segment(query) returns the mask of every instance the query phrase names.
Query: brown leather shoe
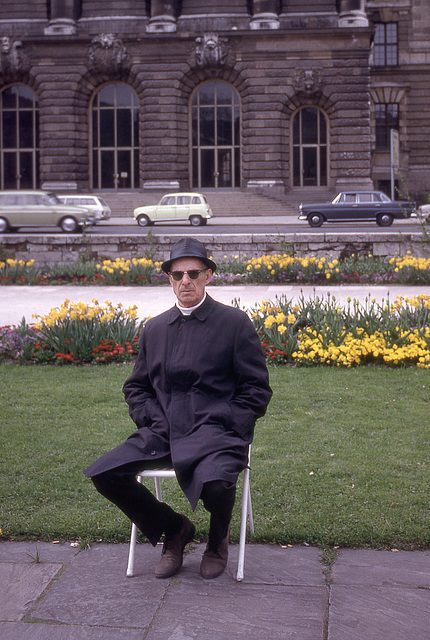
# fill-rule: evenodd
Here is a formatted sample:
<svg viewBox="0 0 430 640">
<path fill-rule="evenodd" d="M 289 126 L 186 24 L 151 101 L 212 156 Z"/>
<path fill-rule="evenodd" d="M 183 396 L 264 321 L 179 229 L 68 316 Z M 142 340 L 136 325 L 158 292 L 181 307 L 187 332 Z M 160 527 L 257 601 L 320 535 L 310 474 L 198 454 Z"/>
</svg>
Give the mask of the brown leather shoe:
<svg viewBox="0 0 430 640">
<path fill-rule="evenodd" d="M 181 568 L 183 561 L 183 553 L 186 545 L 193 540 L 195 532 L 195 527 L 189 519 L 182 515 L 183 520 L 183 524 L 178 533 L 170 537 L 166 537 L 163 546 L 161 558 L 155 570 L 155 576 L 158 578 L 167 578 L 176 574 Z"/>
<path fill-rule="evenodd" d="M 230 528 L 229 527 L 227 534 L 217 547 L 215 549 L 210 548 L 208 544 L 202 558 L 200 568 L 200 572 L 203 578 L 208 579 L 212 579 L 217 577 L 223 573 L 227 564 Z"/>
</svg>

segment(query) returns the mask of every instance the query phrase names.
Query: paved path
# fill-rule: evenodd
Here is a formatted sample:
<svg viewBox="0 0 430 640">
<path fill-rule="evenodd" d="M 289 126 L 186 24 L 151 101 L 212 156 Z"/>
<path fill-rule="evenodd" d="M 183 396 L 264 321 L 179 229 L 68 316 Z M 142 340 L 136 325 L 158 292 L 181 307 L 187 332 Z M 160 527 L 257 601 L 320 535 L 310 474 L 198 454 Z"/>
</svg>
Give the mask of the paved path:
<svg viewBox="0 0 430 640">
<path fill-rule="evenodd" d="M 34 321 L 32 314 L 47 315 L 53 307 L 59 307 L 67 298 L 72 302 L 90 303 L 94 298 L 103 304 L 107 299 L 115 305 L 121 303 L 126 307 L 136 304 L 138 308 L 138 317 L 142 319 L 148 316 L 153 316 L 169 308 L 175 302 L 170 286 L 138 287 L 119 286 L 101 287 L 65 285 L 61 286 L 0 286 L 0 326 L 18 324 L 24 316 L 28 324 Z M 289 299 L 297 300 L 302 295 L 307 299 L 316 295 L 320 297 L 334 296 L 341 305 L 345 305 L 348 297 L 359 300 L 364 303 L 374 297 L 378 303 L 387 300 L 388 293 L 391 302 L 399 295 L 412 297 L 417 294 L 425 294 L 430 296 L 430 286 L 374 286 L 352 285 L 345 286 L 279 285 L 241 285 L 237 286 L 209 286 L 208 291 L 214 298 L 229 305 L 236 297 L 243 307 L 250 308 L 264 300 L 275 301 L 277 297 L 285 296 Z"/>
<path fill-rule="evenodd" d="M 319 549 L 299 546 L 282 548 L 278 545 L 247 545 L 244 582 L 238 584 L 234 578 L 237 547 L 232 544 L 227 572 L 214 581 L 203 580 L 199 575 L 199 566 L 203 545 L 195 544 L 186 557 L 180 575 L 168 580 L 157 580 L 152 573 L 160 552 L 147 544 L 137 546 L 135 578 L 125 578 L 127 546 L 98 544 L 85 552 L 68 544 L 4 542 L 0 544 L 0 640 L 356 640 L 430 640 L 430 551 L 404 552 L 344 549 L 326 573 Z"/>
</svg>

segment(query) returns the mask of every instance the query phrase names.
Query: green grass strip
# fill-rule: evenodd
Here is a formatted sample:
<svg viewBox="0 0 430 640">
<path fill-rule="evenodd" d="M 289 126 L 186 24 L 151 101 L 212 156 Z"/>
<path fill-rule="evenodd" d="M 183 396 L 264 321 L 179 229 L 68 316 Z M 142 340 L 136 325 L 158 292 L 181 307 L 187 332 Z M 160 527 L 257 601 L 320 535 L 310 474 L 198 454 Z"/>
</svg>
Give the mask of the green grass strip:
<svg viewBox="0 0 430 640">
<path fill-rule="evenodd" d="M 368 367 L 349 370 L 322 367 L 300 368 L 283 367 L 269 369 L 274 395 L 266 416 L 258 422 L 253 448 L 251 477 L 255 526 L 254 541 L 277 543 L 306 543 L 321 546 L 331 545 L 412 548 L 428 546 L 430 541 L 429 474 L 430 445 L 429 438 L 430 376 L 426 370 Z M 3 539 L 77 539 L 84 543 L 95 541 L 125 541 L 129 538 L 130 523 L 117 509 L 100 496 L 81 470 L 100 455 L 126 438 L 133 428 L 120 390 L 132 365 L 112 365 L 108 367 L 20 367 L 4 363 L 0 368 L 0 447 L 2 452 L 0 466 L 1 499 L 0 522 Z M 187 503 L 174 482 L 165 481 L 165 500 L 186 513 L 190 513 Z M 208 515 L 200 505 L 192 516 L 197 526 L 197 535 L 204 539 L 208 531 Z M 239 529 L 239 499 L 235 508 L 231 539 L 237 541 Z"/>
</svg>

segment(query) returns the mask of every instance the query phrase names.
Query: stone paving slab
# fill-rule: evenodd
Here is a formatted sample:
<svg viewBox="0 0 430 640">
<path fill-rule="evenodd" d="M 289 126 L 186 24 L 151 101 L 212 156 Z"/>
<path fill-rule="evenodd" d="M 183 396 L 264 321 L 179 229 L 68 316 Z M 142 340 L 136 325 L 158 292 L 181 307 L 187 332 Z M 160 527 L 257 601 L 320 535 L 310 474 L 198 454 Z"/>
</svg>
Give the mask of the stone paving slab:
<svg viewBox="0 0 430 640">
<path fill-rule="evenodd" d="M 422 552 L 363 550 L 345 549 L 340 551 L 338 558 L 332 569 L 332 577 L 334 584 L 355 586 L 364 585 L 396 587 L 430 588 L 430 550 L 420 551 Z M 428 637 L 430 639 L 430 629 Z"/>
<path fill-rule="evenodd" d="M 0 566 L 0 620 L 5 621 L 17 621 L 21 619 L 51 582 L 52 580 L 61 569 L 62 564 L 36 564 L 2 563 Z"/>
<path fill-rule="evenodd" d="M 325 587 L 293 587 L 266 585 L 262 589 L 261 585 L 238 583 L 231 583 L 231 587 L 226 589 L 224 585 L 212 581 L 196 580 L 192 583 L 183 581 L 180 577 L 169 589 L 160 610 L 158 610 L 146 640 L 173 640 L 197 638 L 201 640 L 260 640 L 264 639 L 277 640 L 292 638 L 303 640 L 323 640 L 325 612 L 327 607 L 327 593 Z"/>
<path fill-rule="evenodd" d="M 37 557 L 41 563 L 65 563 L 69 562 L 80 552 L 80 548 L 75 546 L 71 546 L 71 543 L 61 543 L 57 544 L 49 542 L 25 542 L 5 541 L 0 543 L 0 563 L 5 562 L 25 562 L 29 563 L 34 562 Z"/>
<path fill-rule="evenodd" d="M 328 640 L 430 640 L 430 592 L 422 589 L 389 588 L 371 587 L 333 586 L 331 590 L 328 635 Z"/>
<path fill-rule="evenodd" d="M 417 552 L 364 550 L 345 549 L 340 551 L 331 573 L 332 583 L 330 597 L 330 608 L 328 632 L 328 640 L 430 640 L 430 551 Z"/>
<path fill-rule="evenodd" d="M 33 610 L 31 614 L 32 618 L 40 622 L 51 622 L 74 625 L 132 628 L 148 628 L 169 585 L 168 581 L 154 579 L 153 570 L 141 576 L 139 581 L 127 579 L 125 575 L 128 549 L 126 545 L 97 545 L 86 551 L 82 551 L 62 573 L 58 580 L 52 585 L 49 591 Z M 150 545 L 145 545 L 149 550 Z"/>
<path fill-rule="evenodd" d="M 33 623 L 29 624 L 23 623 L 4 623 L 0 622 L 0 636 L 1 640 L 143 640 L 142 629 L 134 630 L 117 628 L 113 629 L 108 629 L 104 627 L 67 626 Z"/>
</svg>

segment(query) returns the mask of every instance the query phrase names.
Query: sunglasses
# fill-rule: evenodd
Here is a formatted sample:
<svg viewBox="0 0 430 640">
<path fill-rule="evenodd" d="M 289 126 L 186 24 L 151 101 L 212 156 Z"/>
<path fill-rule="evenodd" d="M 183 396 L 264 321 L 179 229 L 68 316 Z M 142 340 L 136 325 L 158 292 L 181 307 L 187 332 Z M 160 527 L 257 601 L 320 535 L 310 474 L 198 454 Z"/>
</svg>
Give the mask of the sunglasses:
<svg viewBox="0 0 430 640">
<path fill-rule="evenodd" d="M 174 280 L 178 282 L 182 280 L 183 276 L 186 274 L 188 275 L 190 279 L 195 280 L 199 277 L 200 273 L 207 271 L 207 269 L 203 269 L 199 270 L 195 269 L 197 270 L 181 271 L 177 271 L 169 272 L 169 274 L 173 279 Z"/>
</svg>

